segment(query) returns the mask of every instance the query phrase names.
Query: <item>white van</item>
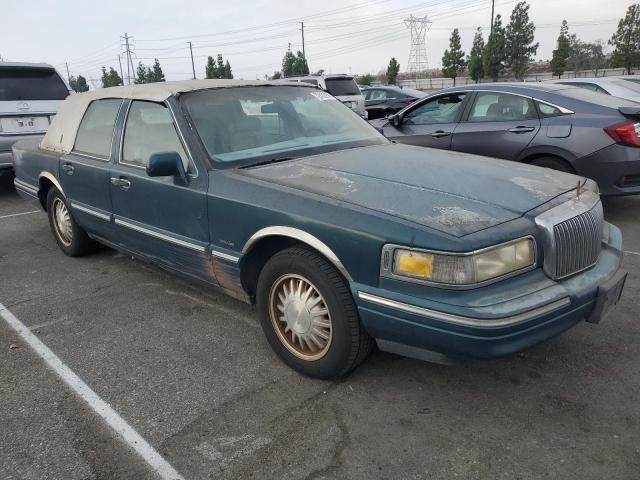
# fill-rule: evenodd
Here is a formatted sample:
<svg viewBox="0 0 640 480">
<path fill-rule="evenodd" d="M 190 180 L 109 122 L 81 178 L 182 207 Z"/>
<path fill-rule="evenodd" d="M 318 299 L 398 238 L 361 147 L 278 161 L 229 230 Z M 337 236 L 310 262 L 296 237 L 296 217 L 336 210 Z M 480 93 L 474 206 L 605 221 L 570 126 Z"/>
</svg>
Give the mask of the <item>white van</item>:
<svg viewBox="0 0 640 480">
<path fill-rule="evenodd" d="M 363 117 L 367 119 L 367 113 L 365 109 L 365 99 L 363 95 L 352 76 L 341 74 L 336 74 L 332 75 L 310 75 L 295 77 L 288 77 L 282 80 L 296 82 L 303 82 L 318 86 L 335 97 L 347 106 Z"/>
<path fill-rule="evenodd" d="M 19 140 L 41 136 L 48 130 L 51 120 L 56 113 L 60 104 L 69 94 L 69 90 L 53 66 L 43 63 L 24 63 L 0 62 L 0 175 L 11 173 L 13 169 L 12 145 Z"/>
</svg>

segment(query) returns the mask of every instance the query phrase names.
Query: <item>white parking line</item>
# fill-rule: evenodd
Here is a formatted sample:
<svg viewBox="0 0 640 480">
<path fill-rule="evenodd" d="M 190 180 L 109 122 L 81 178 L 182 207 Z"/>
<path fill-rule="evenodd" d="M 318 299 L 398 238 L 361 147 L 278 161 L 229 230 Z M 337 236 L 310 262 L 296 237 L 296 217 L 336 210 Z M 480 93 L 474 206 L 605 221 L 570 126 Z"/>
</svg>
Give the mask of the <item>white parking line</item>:
<svg viewBox="0 0 640 480">
<path fill-rule="evenodd" d="M 18 319 L 0 302 L 0 315 L 44 361 L 66 384 L 90 406 L 121 438 L 126 444 L 136 451 L 149 466 L 164 480 L 185 480 L 182 476 L 138 433 L 107 403 L 103 400 L 67 366 Z"/>
<path fill-rule="evenodd" d="M 0 219 L 2 219 L 20 216 L 36 213 L 40 212 L 38 211 L 40 210 L 36 210 L 32 211 L 24 212 L 19 213 L 11 214 L 0 216 Z"/>
<path fill-rule="evenodd" d="M 628 251 L 624 251 L 625 254 L 628 254 L 640 256 L 640 252 Z"/>
</svg>

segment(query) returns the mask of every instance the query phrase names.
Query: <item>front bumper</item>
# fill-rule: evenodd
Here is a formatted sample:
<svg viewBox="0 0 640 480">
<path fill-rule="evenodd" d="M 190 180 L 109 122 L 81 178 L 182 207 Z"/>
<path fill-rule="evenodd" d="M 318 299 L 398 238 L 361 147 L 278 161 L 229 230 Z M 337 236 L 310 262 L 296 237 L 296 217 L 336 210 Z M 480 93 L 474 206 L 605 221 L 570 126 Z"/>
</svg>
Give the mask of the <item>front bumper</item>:
<svg viewBox="0 0 640 480">
<path fill-rule="evenodd" d="M 622 251 L 622 237 L 619 229 L 611 225 L 598 262 L 588 270 L 557 282 L 551 281 L 540 269 L 480 289 L 457 292 L 460 297 L 468 296 L 469 302 L 457 305 L 354 284 L 354 294 L 362 322 L 369 333 L 378 340 L 381 348 L 400 353 L 399 346 L 405 346 L 409 356 L 415 356 L 416 349 L 455 358 L 493 358 L 515 353 L 559 334 L 582 320 L 593 319 L 591 314 L 599 300 L 598 290 L 613 278 L 625 277 L 621 269 Z M 528 284 L 530 289 L 522 289 Z"/>
<path fill-rule="evenodd" d="M 601 195 L 611 196 L 630 195 L 640 194 L 640 148 L 631 147 L 614 144 L 600 150 L 590 155 L 575 160 L 573 166 L 578 174 L 593 179 L 598 183 Z"/>
</svg>

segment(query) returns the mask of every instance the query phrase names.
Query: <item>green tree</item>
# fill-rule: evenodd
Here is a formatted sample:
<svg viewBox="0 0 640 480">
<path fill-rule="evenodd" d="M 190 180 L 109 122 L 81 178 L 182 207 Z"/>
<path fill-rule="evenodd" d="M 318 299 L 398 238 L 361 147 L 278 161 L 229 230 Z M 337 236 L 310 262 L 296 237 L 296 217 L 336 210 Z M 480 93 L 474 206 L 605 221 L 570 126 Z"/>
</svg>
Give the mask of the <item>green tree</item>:
<svg viewBox="0 0 640 480">
<path fill-rule="evenodd" d="M 593 42 L 588 44 L 588 48 L 590 53 L 590 67 L 594 72 L 596 77 L 600 69 L 606 67 L 606 56 L 604 50 L 606 45 L 603 40 L 597 40 Z"/>
<path fill-rule="evenodd" d="M 165 82 L 166 80 L 158 59 L 156 58 L 153 66 L 150 70 L 151 76 L 150 84 L 152 82 Z"/>
<path fill-rule="evenodd" d="M 489 36 L 483 54 L 483 58 L 484 74 L 496 82 L 504 69 L 506 57 L 506 45 L 505 30 L 502 24 L 501 15 L 497 14 L 495 18 L 493 26 L 493 30 Z"/>
<path fill-rule="evenodd" d="M 477 83 L 484 77 L 483 54 L 485 45 L 482 33 L 482 29 L 478 27 L 475 34 L 471 51 L 467 61 L 470 77 Z"/>
<path fill-rule="evenodd" d="M 142 62 L 139 62 L 136 71 L 134 83 L 137 84 L 142 84 L 149 83 L 149 79 L 147 77 L 147 73 L 149 69 L 142 64 Z"/>
<path fill-rule="evenodd" d="M 221 54 L 217 54 L 216 76 L 217 77 L 214 77 L 220 79 L 225 78 L 224 75 L 225 70 L 223 58 Z"/>
<path fill-rule="evenodd" d="M 217 78 L 216 76 L 217 72 L 216 65 L 214 58 L 212 56 L 208 56 L 207 63 L 205 69 L 205 78 L 210 79 Z"/>
<path fill-rule="evenodd" d="M 233 76 L 231 67 L 229 62 L 228 59 L 225 63 L 224 68 L 224 78 L 227 79 L 233 79 Z"/>
<path fill-rule="evenodd" d="M 101 79 L 103 88 L 115 86 L 123 85 L 123 82 L 116 70 L 111 66 L 108 71 L 103 65 L 102 70 L 102 75 Z"/>
<path fill-rule="evenodd" d="M 374 76 L 368 73 L 361 76 L 357 77 L 357 83 L 364 86 L 370 86 L 374 80 Z"/>
<path fill-rule="evenodd" d="M 89 87 L 87 83 L 86 78 L 81 75 L 80 74 L 77 78 L 72 75 L 69 79 L 69 84 L 72 90 L 79 93 L 88 91 Z"/>
<path fill-rule="evenodd" d="M 299 51 L 294 55 L 292 51 L 288 49 L 285 54 L 282 61 L 282 73 L 285 78 L 287 77 L 299 75 L 305 75 L 309 73 L 308 65 L 301 51 Z"/>
<path fill-rule="evenodd" d="M 270 80 L 274 80 L 281 79 L 282 77 L 282 73 L 279 71 L 275 71 L 271 77 L 270 76 Z"/>
<path fill-rule="evenodd" d="M 633 72 L 631 68 L 640 64 L 640 3 L 629 6 L 625 17 L 619 21 L 617 30 L 608 43 L 614 47 L 612 55 L 613 67 L 624 67 L 629 75 Z"/>
<path fill-rule="evenodd" d="M 395 85 L 398 74 L 400 70 L 400 65 L 394 57 L 392 57 L 389 62 L 386 72 L 386 77 L 389 84 Z"/>
<path fill-rule="evenodd" d="M 569 56 L 567 64 L 574 72 L 590 68 L 590 63 L 589 59 L 590 55 L 589 45 L 578 38 L 576 34 L 571 34 L 569 37 Z"/>
<path fill-rule="evenodd" d="M 442 58 L 442 63 L 443 67 L 442 71 L 444 76 L 453 79 L 455 85 L 458 74 L 463 71 L 466 65 L 464 52 L 461 48 L 461 40 L 458 28 L 453 30 L 450 38 L 449 49 L 446 49 Z"/>
<path fill-rule="evenodd" d="M 512 69 L 514 76 L 519 80 L 523 80 L 528 68 L 529 62 L 533 60 L 533 56 L 536 54 L 539 44 L 533 43 L 535 31 L 535 25 L 529 18 L 529 5 L 525 0 L 517 3 L 513 10 L 510 18 L 510 22 L 506 28 L 506 43 L 507 63 Z"/>
<path fill-rule="evenodd" d="M 571 52 L 570 38 L 569 38 L 567 21 L 563 20 L 560 31 L 560 34 L 557 40 L 557 46 L 555 50 L 553 50 L 552 58 L 550 64 L 552 75 L 560 77 L 563 75 L 567 68 L 567 62 L 570 56 Z"/>
</svg>

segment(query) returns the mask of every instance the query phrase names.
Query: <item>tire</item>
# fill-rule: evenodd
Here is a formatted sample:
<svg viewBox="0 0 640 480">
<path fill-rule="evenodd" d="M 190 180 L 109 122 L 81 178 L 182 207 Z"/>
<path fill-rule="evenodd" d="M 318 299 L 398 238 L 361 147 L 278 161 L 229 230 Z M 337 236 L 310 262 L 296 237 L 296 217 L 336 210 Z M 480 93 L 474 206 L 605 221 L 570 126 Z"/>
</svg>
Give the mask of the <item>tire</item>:
<svg viewBox="0 0 640 480">
<path fill-rule="evenodd" d="M 361 324 L 356 307 L 346 282 L 336 269 L 322 257 L 307 248 L 293 247 L 277 253 L 267 261 L 259 276 L 257 288 L 257 306 L 262 328 L 272 348 L 285 363 L 302 374 L 315 378 L 326 379 L 343 376 L 360 364 L 370 352 L 374 343 Z"/>
<path fill-rule="evenodd" d="M 98 243 L 91 239 L 83 229 L 74 220 L 66 200 L 60 191 L 56 187 L 51 187 L 47 195 L 46 201 L 48 218 L 53 235 L 58 245 L 62 252 L 71 257 L 79 257 L 95 251 L 98 247 Z"/>
<path fill-rule="evenodd" d="M 570 164 L 563 160 L 558 158 L 550 157 L 541 157 L 537 158 L 530 162 L 531 165 L 548 168 L 555 170 L 564 172 L 569 173 L 576 173 L 573 169 Z"/>
</svg>

